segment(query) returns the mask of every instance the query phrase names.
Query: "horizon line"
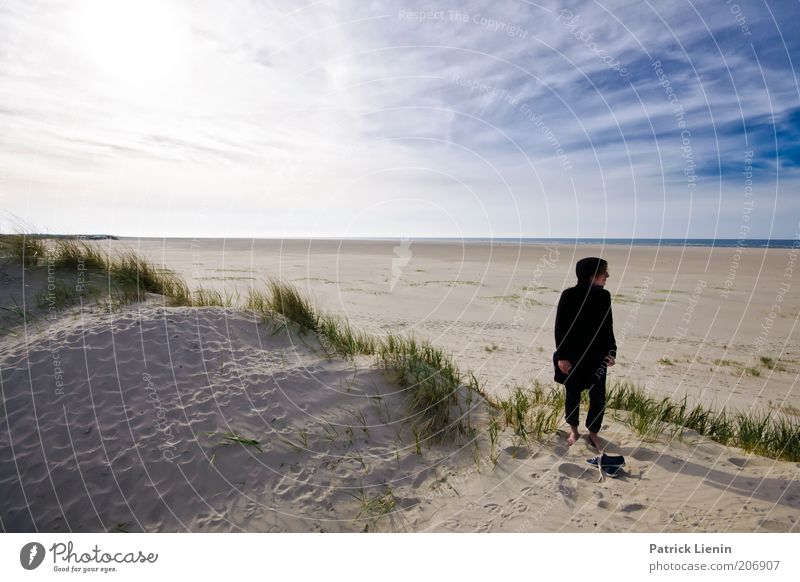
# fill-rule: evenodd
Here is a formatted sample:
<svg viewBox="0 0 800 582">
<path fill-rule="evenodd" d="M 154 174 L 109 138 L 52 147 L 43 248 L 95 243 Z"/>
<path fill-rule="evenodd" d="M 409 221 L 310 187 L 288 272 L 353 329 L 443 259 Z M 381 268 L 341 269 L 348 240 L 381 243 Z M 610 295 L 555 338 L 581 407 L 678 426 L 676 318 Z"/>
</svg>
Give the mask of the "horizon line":
<svg viewBox="0 0 800 582">
<path fill-rule="evenodd" d="M 102 232 L 86 233 L 54 233 L 40 232 L 22 233 L 0 233 L 0 236 L 10 236 L 22 234 L 27 236 L 44 237 L 106 237 L 150 239 L 195 239 L 264 240 L 385 240 L 408 239 L 435 240 L 497 240 L 508 241 L 521 240 L 598 241 L 620 241 L 695 241 L 699 240 L 718 241 L 793 241 L 800 238 L 800 234 L 796 234 L 794 238 L 784 237 L 722 237 L 700 236 L 689 237 L 685 236 L 636 237 L 628 236 L 585 236 L 581 237 L 567 236 L 529 236 L 525 235 L 503 236 L 443 236 L 409 235 L 359 236 L 315 236 L 311 235 L 261 236 L 246 235 L 242 236 L 207 235 L 145 235 L 115 234 Z"/>
</svg>

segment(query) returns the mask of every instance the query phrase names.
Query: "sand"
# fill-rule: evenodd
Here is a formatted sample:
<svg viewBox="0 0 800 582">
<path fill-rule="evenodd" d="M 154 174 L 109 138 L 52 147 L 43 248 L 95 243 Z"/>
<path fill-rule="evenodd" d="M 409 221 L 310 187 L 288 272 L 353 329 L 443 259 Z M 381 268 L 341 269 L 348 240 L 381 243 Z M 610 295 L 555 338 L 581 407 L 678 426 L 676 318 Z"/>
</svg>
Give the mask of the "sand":
<svg viewBox="0 0 800 582">
<path fill-rule="evenodd" d="M 574 263 L 583 256 L 601 256 L 610 262 L 607 287 L 614 299 L 614 327 L 620 355 L 612 376 L 646 386 L 661 396 L 693 395 L 706 404 L 738 408 L 800 406 L 800 391 L 794 389 L 800 362 L 797 322 L 800 317 L 800 285 L 790 277 L 792 267 L 799 273 L 798 249 L 755 249 L 688 247 L 640 247 L 585 245 L 452 244 L 443 242 L 278 240 L 131 239 L 106 243 L 112 248 L 130 246 L 156 261 L 164 262 L 193 284 L 244 294 L 272 275 L 291 281 L 316 299 L 327 310 L 345 315 L 357 326 L 377 334 L 393 330 L 420 335 L 453 352 L 460 363 L 482 375 L 489 391 L 501 393 L 518 383 L 552 380 L 550 357 L 554 348 L 553 323 L 560 290 L 575 284 Z M 760 355 L 782 361 L 778 370 L 762 370 L 758 377 L 744 371 L 757 365 Z M 673 364 L 658 363 L 667 357 Z"/>
<path fill-rule="evenodd" d="M 109 313 L 91 306 L 17 328 L 0 337 L 3 408 L 0 412 L 0 489 L 2 528 L 12 531 L 798 531 L 800 464 L 764 459 L 687 432 L 681 440 L 662 437 L 645 443 L 609 412 L 602 428 L 610 452 L 627 456 L 625 475 L 601 482 L 585 460 L 596 453 L 583 441 L 568 449 L 562 433 L 522 448 L 509 431 L 501 435 L 496 466 L 492 463 L 485 434 L 475 450 L 468 440 L 416 446 L 412 419 L 399 384 L 366 356 L 353 362 L 326 358 L 315 338 L 273 328 L 241 310 L 216 308 L 165 308 L 152 296 L 148 302 Z M 574 283 L 574 262 L 585 255 L 608 259 L 619 358 L 608 379 L 636 382 L 659 396 L 683 397 L 730 409 L 800 411 L 797 383 L 800 355 L 796 332 L 800 297 L 791 287 L 791 250 L 469 244 L 403 241 L 126 240 L 97 243 L 133 249 L 176 270 L 191 283 L 242 295 L 271 276 L 292 281 L 328 311 L 347 316 L 353 324 L 378 335 L 391 330 L 415 334 L 451 351 L 460 366 L 476 372 L 489 393 L 503 395 L 516 384 L 552 383 L 553 318 L 560 290 Z M 4 268 L 2 284 L 7 297 L 22 297 L 20 272 Z M 225 431 L 258 440 L 258 446 L 224 442 Z M 485 406 L 475 409 L 475 422 L 485 421 Z M 761 355 L 776 360 L 774 370 L 760 363 Z"/>
</svg>

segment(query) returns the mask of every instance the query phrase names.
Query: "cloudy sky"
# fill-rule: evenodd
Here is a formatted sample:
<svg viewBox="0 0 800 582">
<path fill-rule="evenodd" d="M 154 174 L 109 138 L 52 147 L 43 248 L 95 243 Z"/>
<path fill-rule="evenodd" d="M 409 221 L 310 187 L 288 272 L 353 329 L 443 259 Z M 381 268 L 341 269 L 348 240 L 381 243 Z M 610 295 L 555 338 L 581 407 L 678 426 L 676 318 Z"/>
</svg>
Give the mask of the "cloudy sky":
<svg viewBox="0 0 800 582">
<path fill-rule="evenodd" d="M 102 232 L 138 236 L 458 236 L 795 238 L 800 232 L 800 84 L 795 66 L 800 66 L 800 3 L 761 0 L 540 2 L 520 0 L 410 2 L 102 0 L 2 0 L 0 12 L 0 230 L 8 231 L 15 220 L 48 232 Z"/>
</svg>

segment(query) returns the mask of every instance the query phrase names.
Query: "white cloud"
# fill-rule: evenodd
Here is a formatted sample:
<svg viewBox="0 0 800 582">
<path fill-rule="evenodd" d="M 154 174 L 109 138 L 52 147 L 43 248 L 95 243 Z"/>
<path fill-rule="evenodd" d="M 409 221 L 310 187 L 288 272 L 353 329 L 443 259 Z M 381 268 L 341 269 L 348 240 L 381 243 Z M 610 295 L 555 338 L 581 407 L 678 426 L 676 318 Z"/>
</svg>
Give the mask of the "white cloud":
<svg viewBox="0 0 800 582">
<path fill-rule="evenodd" d="M 756 59 L 745 51 L 730 51 L 731 21 L 723 10 L 706 22 L 677 5 L 649 6 L 643 3 L 459 2 L 429 4 L 434 15 L 425 20 L 407 16 L 426 7 L 385 2 L 262 3 L 251 1 L 219 2 L 47 1 L 35 4 L 16 0 L 0 6 L 0 192 L 2 207 L 52 231 L 110 231 L 129 234 L 272 235 L 279 231 L 300 236 L 311 222 L 329 237 L 347 229 L 349 234 L 485 235 L 495 233 L 565 236 L 585 236 L 642 234 L 632 209 L 663 197 L 662 182 L 678 200 L 686 195 L 674 113 L 648 64 L 650 58 L 662 59 L 692 129 L 698 162 L 707 164 L 740 151 L 740 137 L 729 131 L 713 139 L 713 128 L 729 127 L 742 119 L 774 114 L 777 120 L 798 106 L 794 75 L 765 57 L 766 90 Z M 592 36 L 593 46 L 556 19 L 562 6 L 579 16 L 574 29 Z M 634 69 L 629 78 L 618 77 L 597 54 L 610 55 Z M 606 231 L 581 216 L 609 216 Z M 403 213 L 400 202 L 415 199 L 428 202 Z M 681 215 L 669 219 L 674 236 L 682 234 Z M 719 37 L 728 71 L 705 25 Z M 773 33 L 755 44 L 774 48 L 779 39 Z M 540 118 L 544 128 L 522 112 L 523 104 Z M 723 226 L 731 237 L 738 233 L 738 222 Z M 361 232 L 345 226 L 358 215 Z M 719 196 L 715 190 L 698 190 L 698 196 Z M 796 180 L 787 174 L 781 188 L 789 188 Z M 568 206 L 571 213 L 541 211 Z M 675 39 L 687 47 L 688 61 Z"/>
</svg>

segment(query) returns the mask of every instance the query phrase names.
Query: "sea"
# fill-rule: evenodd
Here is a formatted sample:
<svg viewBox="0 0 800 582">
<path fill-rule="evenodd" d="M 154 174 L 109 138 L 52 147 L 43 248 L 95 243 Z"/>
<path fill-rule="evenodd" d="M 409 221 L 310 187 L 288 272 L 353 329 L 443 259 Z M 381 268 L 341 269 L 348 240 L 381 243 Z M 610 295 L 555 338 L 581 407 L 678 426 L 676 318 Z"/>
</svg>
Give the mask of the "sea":
<svg viewBox="0 0 800 582">
<path fill-rule="evenodd" d="M 471 242 L 484 243 L 542 244 L 551 243 L 599 245 L 652 246 L 703 247 L 778 248 L 787 248 L 800 247 L 800 239 L 747 239 L 709 238 L 562 238 L 496 237 L 492 238 L 470 237 L 413 237 L 407 237 L 412 241 L 433 241 L 467 243 Z M 352 240 L 382 240 L 397 241 L 399 237 L 352 237 Z"/>
</svg>

